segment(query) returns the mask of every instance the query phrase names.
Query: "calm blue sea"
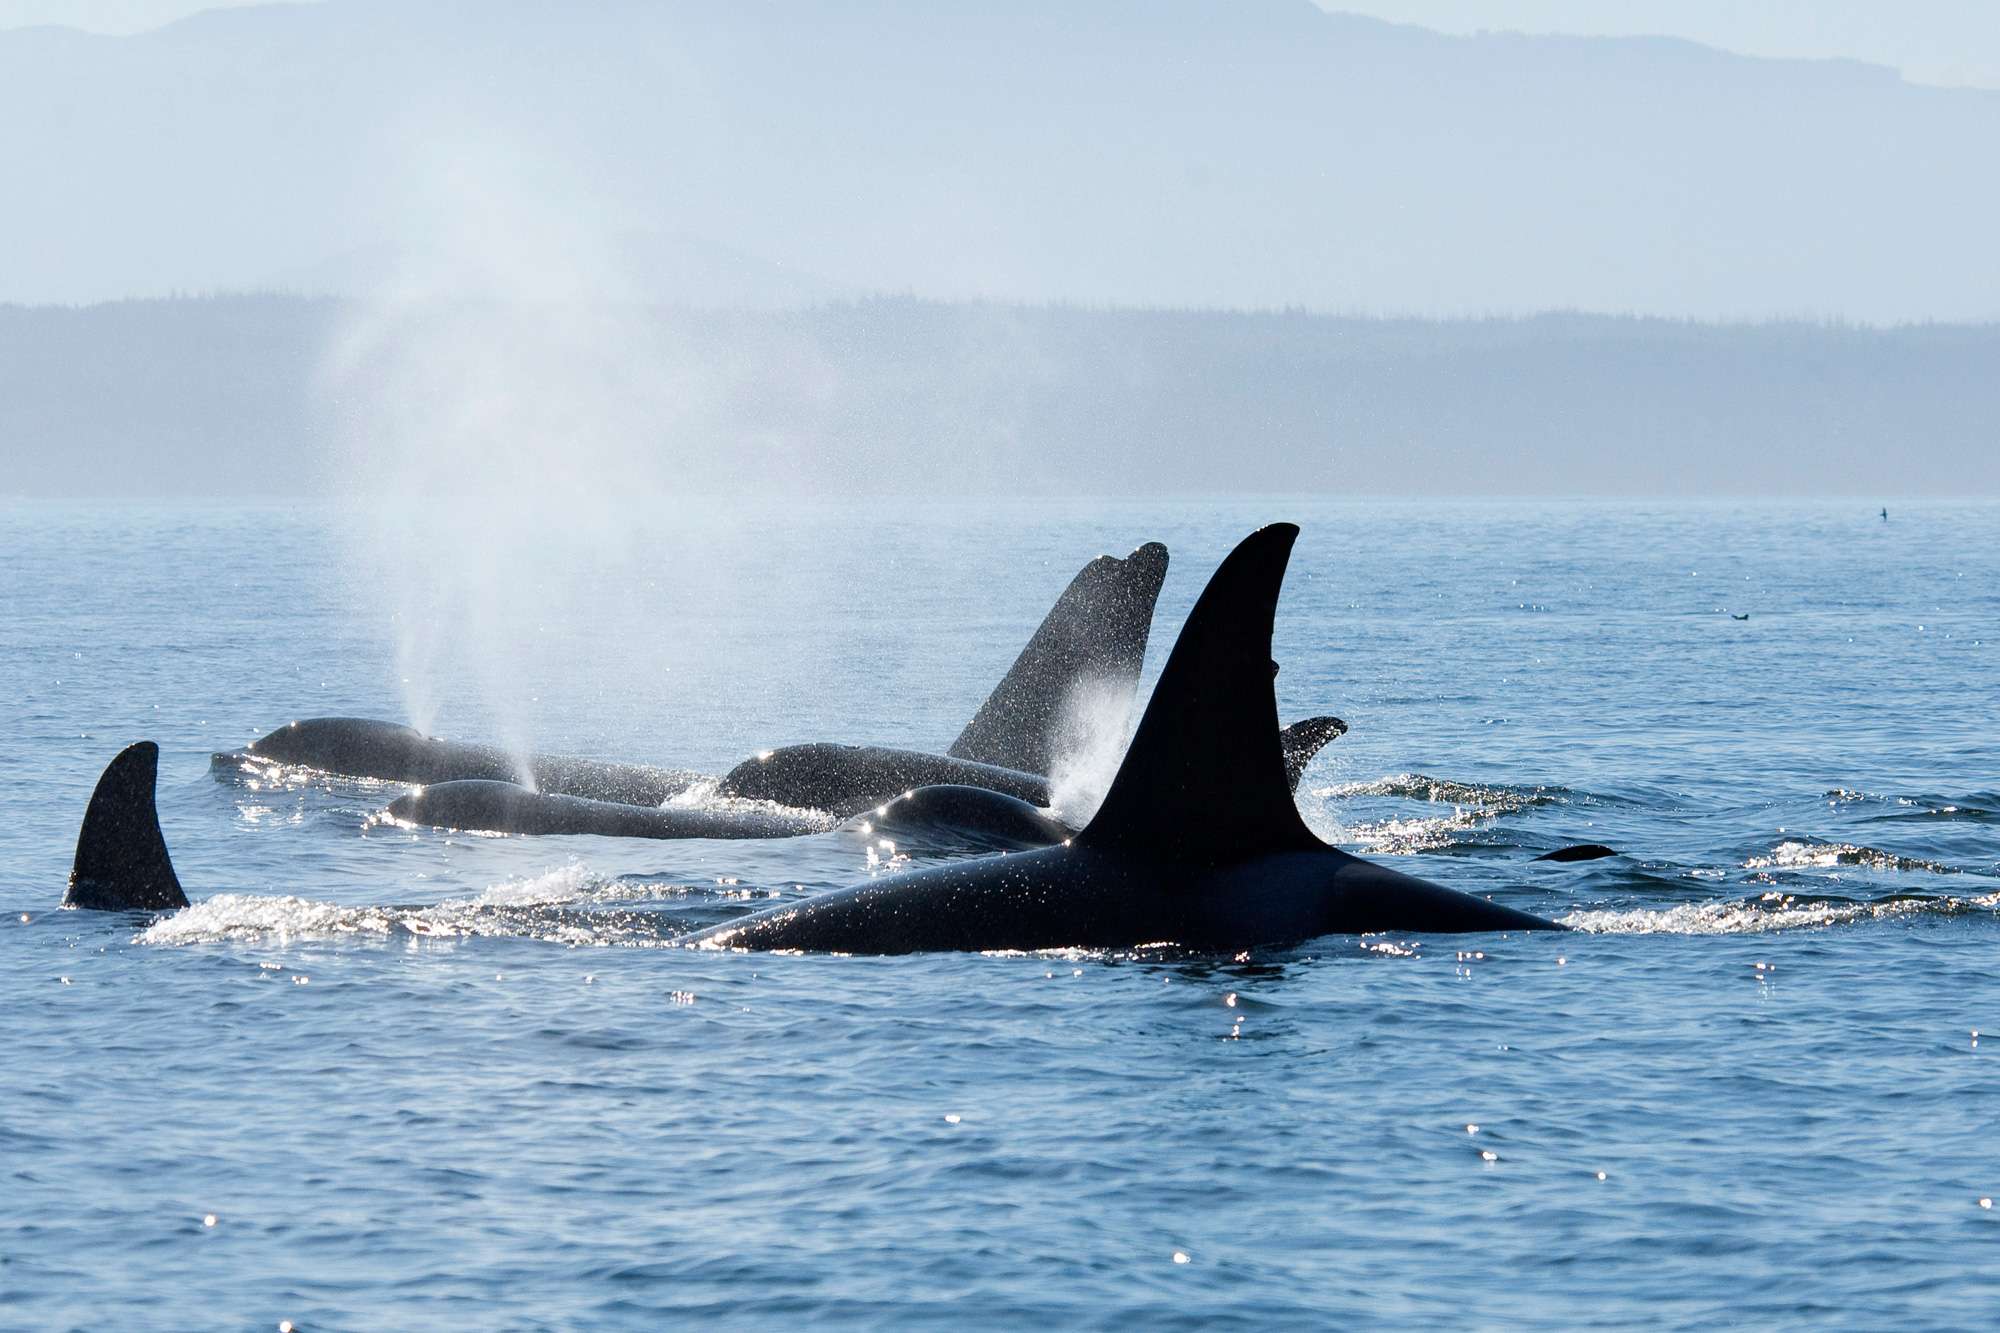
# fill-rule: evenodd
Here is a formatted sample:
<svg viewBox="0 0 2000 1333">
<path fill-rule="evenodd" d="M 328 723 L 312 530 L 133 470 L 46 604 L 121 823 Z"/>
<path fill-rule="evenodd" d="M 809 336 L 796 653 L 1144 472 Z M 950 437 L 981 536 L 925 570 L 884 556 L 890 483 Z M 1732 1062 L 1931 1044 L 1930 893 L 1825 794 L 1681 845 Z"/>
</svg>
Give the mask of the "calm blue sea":
<svg viewBox="0 0 2000 1333">
<path fill-rule="evenodd" d="M 0 1326 L 158 1328 L 725 1326 L 1988 1327 L 2000 1304 L 2000 505 L 1855 503 L 1672 505 L 1255 501 L 942 507 L 883 500 L 794 510 L 643 503 L 571 525 L 303 508 L 0 505 Z M 397 788 L 332 780 L 264 787 L 210 773 L 209 757 L 295 717 L 342 712 L 415 721 L 445 735 L 720 770 L 759 747 L 810 739 L 946 745 L 1082 561 L 1159 538 L 1174 552 L 1148 665 L 1155 671 L 1204 578 L 1237 537 L 1275 518 L 1304 525 L 1276 628 L 1281 712 L 1349 720 L 1300 788 L 1308 820 L 1340 845 L 1584 928 L 1565 937 L 1336 939 L 1238 960 L 1115 956 L 745 957 L 662 948 L 678 930 L 871 874 L 864 847 L 838 835 L 756 844 L 466 837 L 370 822 Z M 161 820 L 195 907 L 152 924 L 57 910 L 83 804 L 104 761 L 138 737 L 162 743 Z M 1566 867 L 1529 858 L 1571 841 L 1609 842 L 1622 858 Z"/>
</svg>

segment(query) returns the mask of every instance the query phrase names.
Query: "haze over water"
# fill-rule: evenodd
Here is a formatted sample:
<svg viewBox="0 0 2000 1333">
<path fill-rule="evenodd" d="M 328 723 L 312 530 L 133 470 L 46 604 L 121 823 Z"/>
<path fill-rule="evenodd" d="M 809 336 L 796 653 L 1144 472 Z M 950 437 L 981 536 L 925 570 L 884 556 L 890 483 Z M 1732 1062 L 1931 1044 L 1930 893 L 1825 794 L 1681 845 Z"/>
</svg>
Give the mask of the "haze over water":
<svg viewBox="0 0 2000 1333">
<path fill-rule="evenodd" d="M 738 1323 L 1327 1323 L 1979 1325 L 2000 1299 L 1991 1125 L 2000 1006 L 2000 766 L 1992 725 L 2000 509 L 1984 504 L 1686 504 L 1402 504 L 1269 499 L 1207 503 L 837 507 L 670 514 L 639 548 L 602 547 L 616 587 L 540 627 L 559 643 L 521 666 L 527 735 L 537 747 L 720 769 L 758 746 L 818 738 L 938 746 L 955 734 L 1072 572 L 1089 556 L 1160 538 L 1173 550 L 1147 681 L 1215 561 L 1255 524 L 1290 518 L 1304 527 L 1276 624 L 1281 714 L 1338 713 L 1353 726 L 1308 771 L 1299 800 L 1317 829 L 1343 846 L 1586 928 L 1563 938 L 1326 940 L 1234 961 L 1153 956 L 806 958 L 695 955 L 661 947 L 681 930 L 869 874 L 865 848 L 836 836 L 755 845 L 468 837 L 370 824 L 396 788 L 334 782 L 262 788 L 212 776 L 207 755 L 314 712 L 402 717 L 405 693 L 375 587 L 346 573 L 352 514 L 313 507 L 15 505 L 0 511 L 11 559 L 0 680 L 17 718 L 0 736 L 0 1003 L 9 1018 L 0 1107 L 10 1205 L 0 1223 L 0 1324 L 651 1325 L 668 1316 Z M 108 755 L 141 735 L 163 743 L 161 820 L 196 907 L 153 926 L 54 910 L 89 784 Z M 453 737 L 490 737 L 498 707 L 446 653 L 435 726 Z M 1531 863 L 1533 853 L 1577 840 L 1611 843 L 1626 855 L 1577 867 Z"/>
</svg>

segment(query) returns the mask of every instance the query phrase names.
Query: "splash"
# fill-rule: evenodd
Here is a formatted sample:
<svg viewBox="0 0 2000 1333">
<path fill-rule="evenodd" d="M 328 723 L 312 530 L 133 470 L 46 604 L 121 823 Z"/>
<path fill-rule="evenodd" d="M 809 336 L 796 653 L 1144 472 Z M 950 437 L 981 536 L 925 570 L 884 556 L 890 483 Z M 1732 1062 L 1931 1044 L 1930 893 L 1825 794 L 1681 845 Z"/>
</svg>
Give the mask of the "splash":
<svg viewBox="0 0 2000 1333">
<path fill-rule="evenodd" d="M 807 820 L 820 832 L 831 831 L 841 822 L 829 812 L 815 808 L 790 806 L 775 800 L 728 795 L 721 791 L 722 777 L 704 774 L 664 802 L 662 808 L 695 810 L 707 812 L 769 815 Z"/>
<path fill-rule="evenodd" d="M 1101 805 L 1122 762 L 1129 741 L 1132 718 L 1132 693 L 1130 685 L 1108 680 L 1078 681 L 1062 702 L 1050 780 L 1051 808 L 1056 816 L 1075 829 L 1087 824 Z"/>
<path fill-rule="evenodd" d="M 1879 871 L 1910 871 L 1940 874 L 1960 874 L 1961 869 L 1943 863 L 1903 856 L 1867 846 L 1806 840 L 1788 840 L 1778 844 L 1769 855 L 1749 858 L 1743 865 L 1750 870 L 1856 867 Z"/>
<path fill-rule="evenodd" d="M 1969 897 L 1898 897 L 1872 902 L 1804 899 L 1788 894 L 1769 893 L 1755 899 L 1681 905 L 1664 909 L 1580 910 L 1560 918 L 1560 923 L 1588 933 L 1718 935 L 1829 927 L 1873 921 L 2000 911 L 2000 893 Z"/>
<path fill-rule="evenodd" d="M 658 944 L 679 932 L 657 912 L 629 908 L 642 900 L 677 900 L 704 894 L 684 886 L 648 884 L 606 877 L 577 862 L 543 874 L 493 885 L 474 898 L 419 907 L 345 906 L 288 895 L 217 894 L 150 925 L 136 937 L 141 944 L 172 946 L 251 941 L 284 944 L 300 941 L 411 937 L 449 938 L 492 937 L 535 939 L 573 947 Z"/>
<path fill-rule="evenodd" d="M 1314 795 L 1329 799 L 1349 799 L 1357 797 L 1391 797 L 1468 807 L 1487 815 L 1505 814 L 1536 806 L 1568 803 L 1573 794 L 1568 788 L 1539 786 L 1520 788 L 1471 784 L 1405 772 L 1363 782 L 1342 783 L 1312 790 Z"/>
<path fill-rule="evenodd" d="M 1434 851 L 1453 845 L 1460 835 L 1494 819 L 1537 806 L 1568 803 L 1574 795 L 1568 789 L 1546 787 L 1516 788 L 1470 784 L 1408 772 L 1370 780 L 1312 788 L 1308 794 L 1314 799 L 1300 810 L 1310 829 L 1325 841 L 1360 846 L 1380 854 L 1403 855 Z M 1359 798 L 1387 798 L 1451 806 L 1447 814 L 1397 815 L 1381 819 L 1346 819 L 1335 804 Z"/>
<path fill-rule="evenodd" d="M 1327 817 L 1324 830 L 1317 826 L 1322 822 L 1308 816 L 1308 826 L 1325 839 L 1361 846 L 1380 854 L 1406 855 L 1438 850 L 1451 846 L 1457 841 L 1456 835 L 1474 829 L 1491 818 L 1485 811 L 1456 808 L 1448 816 L 1341 823 Z"/>
</svg>

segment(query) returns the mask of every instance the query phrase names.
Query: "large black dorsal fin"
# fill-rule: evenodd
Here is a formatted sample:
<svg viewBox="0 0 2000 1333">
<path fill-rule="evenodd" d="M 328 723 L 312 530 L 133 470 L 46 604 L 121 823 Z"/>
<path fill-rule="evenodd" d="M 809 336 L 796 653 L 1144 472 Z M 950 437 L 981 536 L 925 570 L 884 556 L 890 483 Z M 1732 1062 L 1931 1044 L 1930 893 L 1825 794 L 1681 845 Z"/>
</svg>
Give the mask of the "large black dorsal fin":
<svg viewBox="0 0 2000 1333">
<path fill-rule="evenodd" d="M 155 798 L 159 747 L 149 740 L 126 747 L 105 769 L 90 799 L 79 835 L 64 905 L 82 909 L 110 911 L 161 911 L 189 906 L 175 873 L 157 819 Z"/>
<path fill-rule="evenodd" d="M 1077 842 L 1172 863 L 1214 865 L 1272 852 L 1324 848 L 1301 820 L 1293 802 L 1278 730 L 1271 652 L 1274 614 L 1291 547 L 1299 531 L 1294 524 L 1274 524 L 1249 535 L 1222 562 L 1188 617 L 1106 798 Z"/>
<path fill-rule="evenodd" d="M 1076 575 L 994 691 L 948 750 L 948 755 L 1041 775 L 1050 773 L 1060 747 L 1070 700 L 1080 687 L 1093 686 L 1131 696 L 1142 668 L 1154 607 L 1169 563 L 1166 546 L 1152 541 L 1126 557 L 1098 556 Z"/>
</svg>

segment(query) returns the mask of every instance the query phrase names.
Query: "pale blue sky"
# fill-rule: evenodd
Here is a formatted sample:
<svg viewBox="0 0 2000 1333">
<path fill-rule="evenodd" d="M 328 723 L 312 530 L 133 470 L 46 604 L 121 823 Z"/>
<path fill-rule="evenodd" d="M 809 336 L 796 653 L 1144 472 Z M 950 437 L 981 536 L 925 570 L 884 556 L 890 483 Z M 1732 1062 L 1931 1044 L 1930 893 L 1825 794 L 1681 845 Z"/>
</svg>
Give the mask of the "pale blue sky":
<svg viewBox="0 0 2000 1333">
<path fill-rule="evenodd" d="M 1750 55 L 1807 58 L 1852 58 L 1899 68 L 1911 82 L 2000 88 L 2000 0 L 1678 0 L 1350 0 L 1318 0 L 1324 8 L 1360 13 L 1455 33 L 1470 33 L 1484 29 L 1586 35 L 1671 35 Z M 202 9 L 220 7 L 216 0 L 0 0 L 0 27 L 55 22 L 102 32 L 137 32 Z M 253 0 L 222 0 L 223 4 L 249 3 Z"/>
<path fill-rule="evenodd" d="M 1323 8 L 1360 13 L 1460 34 L 1484 29 L 1584 35 L 1671 35 L 1746 54 L 1774 57 L 1858 59 L 1899 68 L 1911 82 L 2000 88 L 2000 0 L 1680 0 L 1317 0 Z M 255 0 L 0 0 L 0 28 L 56 22 L 101 32 L 136 32 L 203 9 Z"/>
</svg>

